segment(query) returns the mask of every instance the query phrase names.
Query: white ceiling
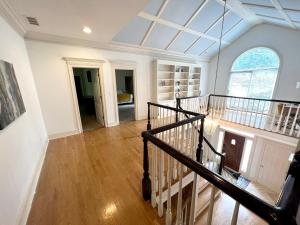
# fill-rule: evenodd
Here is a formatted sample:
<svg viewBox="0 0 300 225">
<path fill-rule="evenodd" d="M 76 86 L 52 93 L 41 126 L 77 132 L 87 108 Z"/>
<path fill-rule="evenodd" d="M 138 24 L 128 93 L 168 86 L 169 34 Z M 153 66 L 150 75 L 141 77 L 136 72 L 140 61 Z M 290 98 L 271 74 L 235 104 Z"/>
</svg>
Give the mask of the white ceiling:
<svg viewBox="0 0 300 225">
<path fill-rule="evenodd" d="M 125 50 L 127 48 L 143 51 L 191 57 L 196 59 L 212 57 L 218 51 L 221 28 L 224 0 L 218 0 L 8 0 L 0 0 L 0 12 L 3 6 L 13 15 L 15 22 L 23 29 L 25 37 L 42 40 L 61 41 L 72 44 L 76 39 L 78 44 L 87 45 L 91 43 L 96 46 L 117 46 Z M 230 44 L 253 26 L 262 23 L 271 23 L 296 29 L 300 29 L 300 0 L 227 0 L 224 28 L 223 47 Z M 26 20 L 26 16 L 38 18 L 39 26 L 30 25 Z M 92 28 L 92 34 L 87 35 L 81 30 L 84 25 Z"/>
<path fill-rule="evenodd" d="M 9 6 L 16 15 L 19 22 L 26 32 L 25 36 L 43 36 L 44 34 L 48 34 L 52 36 L 60 36 L 70 38 L 88 40 L 103 43 L 109 43 L 116 34 L 150 1 L 146 0 L 128 0 L 124 1 L 120 0 L 0 0 Z M 27 16 L 36 17 L 40 25 L 38 26 L 30 25 L 25 18 Z M 93 32 L 88 35 L 82 32 L 83 26 L 88 26 L 92 28 Z"/>
</svg>

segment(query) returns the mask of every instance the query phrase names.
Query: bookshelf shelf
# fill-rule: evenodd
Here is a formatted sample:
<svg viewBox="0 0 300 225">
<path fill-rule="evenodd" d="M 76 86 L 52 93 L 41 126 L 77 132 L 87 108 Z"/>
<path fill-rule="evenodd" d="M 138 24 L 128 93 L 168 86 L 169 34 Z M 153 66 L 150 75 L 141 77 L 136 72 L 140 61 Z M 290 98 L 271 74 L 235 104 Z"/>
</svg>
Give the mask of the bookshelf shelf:
<svg viewBox="0 0 300 225">
<path fill-rule="evenodd" d="M 176 97 L 174 97 L 178 95 L 182 97 L 198 95 L 200 94 L 200 82 L 201 78 L 202 66 L 197 64 L 193 64 L 177 62 L 162 60 L 154 60 L 154 68 L 156 84 L 155 86 L 156 98 L 157 103 L 167 104 L 173 106 L 174 106 Z"/>
</svg>

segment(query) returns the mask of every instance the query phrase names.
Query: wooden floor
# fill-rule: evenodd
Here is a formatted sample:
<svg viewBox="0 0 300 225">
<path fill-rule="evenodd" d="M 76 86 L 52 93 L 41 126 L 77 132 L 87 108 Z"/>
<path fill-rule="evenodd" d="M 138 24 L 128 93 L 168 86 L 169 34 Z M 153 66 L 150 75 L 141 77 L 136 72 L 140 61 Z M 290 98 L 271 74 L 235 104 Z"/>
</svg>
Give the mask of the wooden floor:
<svg viewBox="0 0 300 225">
<path fill-rule="evenodd" d="M 50 141 L 47 153 L 30 214 L 26 225 L 147 225 L 164 224 L 164 219 L 157 217 L 157 210 L 152 208 L 150 202 L 144 202 L 141 195 L 142 161 L 142 140 L 140 136 L 142 130 L 145 130 L 146 121 L 125 123 L 119 126 L 110 128 L 103 128 L 87 132 L 83 134 Z M 247 210 L 244 210 L 243 215 L 244 221 L 239 220 L 239 224 L 261 224 L 261 221 Z M 215 224 L 224 224 L 222 211 L 218 210 L 220 217 L 213 220 Z M 229 208 L 223 211 L 226 214 L 231 215 L 228 210 L 233 206 L 229 204 Z M 206 221 L 205 215 L 199 219 L 203 222 Z M 222 223 L 218 223 L 218 219 L 222 219 Z M 224 201 L 219 201 L 217 205 Z"/>
</svg>

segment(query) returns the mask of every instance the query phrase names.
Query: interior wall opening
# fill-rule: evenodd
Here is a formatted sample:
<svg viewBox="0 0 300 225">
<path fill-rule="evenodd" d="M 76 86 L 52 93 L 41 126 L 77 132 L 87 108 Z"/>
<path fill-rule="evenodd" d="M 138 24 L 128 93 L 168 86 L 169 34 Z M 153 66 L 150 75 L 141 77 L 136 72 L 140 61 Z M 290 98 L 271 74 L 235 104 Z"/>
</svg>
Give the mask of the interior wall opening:
<svg viewBox="0 0 300 225">
<path fill-rule="evenodd" d="M 98 128 L 105 127 L 104 119 L 103 106 L 99 73 L 99 68 L 73 68 L 74 79 L 75 83 L 76 90 L 78 103 L 83 131 L 93 130 Z"/>
<path fill-rule="evenodd" d="M 119 121 L 122 122 L 131 121 L 135 120 L 135 109 L 134 88 L 134 70 L 117 69 L 115 70 L 117 93 L 118 111 L 119 117 Z"/>
</svg>

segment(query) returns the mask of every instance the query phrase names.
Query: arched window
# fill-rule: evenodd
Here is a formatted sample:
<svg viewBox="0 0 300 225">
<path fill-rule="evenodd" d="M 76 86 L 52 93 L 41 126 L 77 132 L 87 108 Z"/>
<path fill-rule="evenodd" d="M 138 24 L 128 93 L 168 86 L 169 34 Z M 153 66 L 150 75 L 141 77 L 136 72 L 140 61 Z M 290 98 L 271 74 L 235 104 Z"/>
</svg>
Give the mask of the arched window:
<svg viewBox="0 0 300 225">
<path fill-rule="evenodd" d="M 280 63 L 280 60 L 276 52 L 271 49 L 263 47 L 258 47 L 249 50 L 241 54 L 234 62 L 232 66 L 228 88 L 228 95 L 243 97 L 264 98 L 271 99 L 273 94 L 274 89 L 277 76 Z"/>
</svg>

